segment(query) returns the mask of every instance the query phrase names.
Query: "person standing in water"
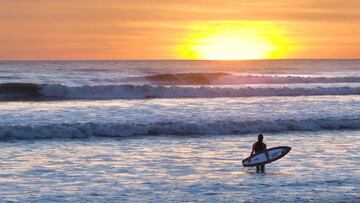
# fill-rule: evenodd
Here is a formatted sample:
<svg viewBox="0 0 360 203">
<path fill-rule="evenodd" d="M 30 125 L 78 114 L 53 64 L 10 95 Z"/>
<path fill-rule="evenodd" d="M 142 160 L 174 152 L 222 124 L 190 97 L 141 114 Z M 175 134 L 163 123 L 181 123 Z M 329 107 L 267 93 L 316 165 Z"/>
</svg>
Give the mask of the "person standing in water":
<svg viewBox="0 0 360 203">
<path fill-rule="evenodd" d="M 252 149 L 252 151 L 250 155 L 254 155 L 252 154 L 256 153 L 266 150 L 266 145 L 267 144 L 263 143 L 263 135 L 261 134 L 258 135 L 258 140 L 257 142 L 253 144 Z M 259 172 L 264 173 L 265 171 L 265 165 L 259 165 L 261 166 L 256 166 L 256 172 L 259 173 Z"/>
</svg>

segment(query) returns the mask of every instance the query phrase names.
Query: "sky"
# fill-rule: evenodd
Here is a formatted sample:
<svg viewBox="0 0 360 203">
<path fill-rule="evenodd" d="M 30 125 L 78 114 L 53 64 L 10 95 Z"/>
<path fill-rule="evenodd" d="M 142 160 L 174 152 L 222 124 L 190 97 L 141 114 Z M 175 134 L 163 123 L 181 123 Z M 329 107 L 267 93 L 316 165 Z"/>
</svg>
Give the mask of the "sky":
<svg viewBox="0 0 360 203">
<path fill-rule="evenodd" d="M 211 59 L 229 60 L 244 59 L 308 58 L 360 58 L 360 0 L 215 0 L 108 0 L 104 1 L 86 0 L 0 0 L 0 60 L 95 59 Z"/>
</svg>

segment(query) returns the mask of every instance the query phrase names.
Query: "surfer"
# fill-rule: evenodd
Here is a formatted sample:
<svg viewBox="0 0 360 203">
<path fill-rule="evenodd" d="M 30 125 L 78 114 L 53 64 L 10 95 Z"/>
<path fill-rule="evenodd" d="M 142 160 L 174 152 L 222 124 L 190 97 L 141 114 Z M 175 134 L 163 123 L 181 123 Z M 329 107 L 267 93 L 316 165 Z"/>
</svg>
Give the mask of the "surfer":
<svg viewBox="0 0 360 203">
<path fill-rule="evenodd" d="M 253 155 L 255 153 L 262 152 L 260 151 L 266 150 L 266 145 L 267 144 L 263 143 L 263 134 L 259 134 L 258 136 L 258 140 L 257 142 L 253 144 L 252 151 L 250 155 Z M 259 165 L 261 166 L 256 166 L 256 172 L 259 173 L 259 172 L 264 173 L 265 171 L 265 165 Z"/>
</svg>

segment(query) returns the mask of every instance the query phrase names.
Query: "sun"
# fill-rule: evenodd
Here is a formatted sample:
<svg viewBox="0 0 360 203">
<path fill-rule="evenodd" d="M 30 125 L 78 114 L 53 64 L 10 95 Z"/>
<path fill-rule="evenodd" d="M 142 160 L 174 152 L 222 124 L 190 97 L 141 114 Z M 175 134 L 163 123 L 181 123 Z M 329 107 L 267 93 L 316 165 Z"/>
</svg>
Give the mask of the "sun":
<svg viewBox="0 0 360 203">
<path fill-rule="evenodd" d="M 259 22 L 215 22 L 217 23 L 194 24 L 189 26 L 189 33 L 183 38 L 181 43 L 176 48 L 180 58 L 191 59 L 220 60 L 232 60 L 255 59 L 264 59 L 281 58 L 286 56 L 290 50 L 290 39 L 286 35 L 285 31 L 269 23 Z"/>
<path fill-rule="evenodd" d="M 191 47 L 193 50 L 198 53 L 199 58 L 204 59 L 232 60 L 241 59 L 259 59 L 268 57 L 268 53 L 275 50 L 277 48 L 267 41 L 262 39 L 257 39 L 256 37 L 246 36 L 237 36 L 225 35 L 223 34 L 218 36 L 216 35 L 207 37 L 201 40 L 200 44 L 197 43 Z"/>
</svg>

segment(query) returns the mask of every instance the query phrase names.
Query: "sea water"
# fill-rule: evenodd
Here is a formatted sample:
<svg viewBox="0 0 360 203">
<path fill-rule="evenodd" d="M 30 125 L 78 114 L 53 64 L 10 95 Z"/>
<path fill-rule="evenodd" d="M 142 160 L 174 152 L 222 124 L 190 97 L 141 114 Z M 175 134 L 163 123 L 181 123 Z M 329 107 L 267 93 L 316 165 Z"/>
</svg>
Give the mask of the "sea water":
<svg viewBox="0 0 360 203">
<path fill-rule="evenodd" d="M 359 190 L 360 182 L 360 96 L 360 60 L 262 60 L 258 61 L 20 61 L 0 61 L 0 200 L 14 202 L 52 202 L 56 201 L 105 202 L 258 202 L 329 201 L 356 202 L 360 200 Z M 283 145 L 292 147 L 290 153 L 282 159 L 266 166 L 266 174 L 255 174 L 253 168 L 243 168 L 240 161 L 248 156 L 258 133 L 263 133 L 268 147 Z"/>
</svg>

